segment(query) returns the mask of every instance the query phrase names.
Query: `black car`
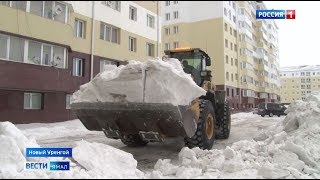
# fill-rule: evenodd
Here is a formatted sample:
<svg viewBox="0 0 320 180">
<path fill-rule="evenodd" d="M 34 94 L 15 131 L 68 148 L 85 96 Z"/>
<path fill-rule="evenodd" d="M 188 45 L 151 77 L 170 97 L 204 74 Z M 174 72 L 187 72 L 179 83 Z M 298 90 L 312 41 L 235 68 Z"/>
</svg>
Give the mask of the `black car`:
<svg viewBox="0 0 320 180">
<path fill-rule="evenodd" d="M 273 115 L 277 115 L 279 117 L 282 115 L 286 115 L 284 111 L 286 110 L 286 108 L 283 104 L 277 103 L 260 103 L 258 106 L 258 115 L 261 115 L 263 118 L 265 115 L 269 115 L 271 118 Z"/>
</svg>

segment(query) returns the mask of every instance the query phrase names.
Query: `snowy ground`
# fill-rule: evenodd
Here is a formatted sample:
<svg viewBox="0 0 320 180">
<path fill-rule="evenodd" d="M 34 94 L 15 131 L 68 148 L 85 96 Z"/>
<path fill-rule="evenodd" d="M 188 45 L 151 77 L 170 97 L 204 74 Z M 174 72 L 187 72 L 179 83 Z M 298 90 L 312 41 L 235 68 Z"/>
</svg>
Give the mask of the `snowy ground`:
<svg viewBox="0 0 320 180">
<path fill-rule="evenodd" d="M 14 125 L 8 122 L 0 122 L 0 178 L 105 178 L 237 178 L 316 178 L 320 179 L 320 93 L 308 97 L 306 101 L 296 101 L 287 108 L 287 117 L 263 117 L 250 113 L 240 113 L 232 115 L 231 136 L 226 140 L 216 140 L 212 150 L 202 150 L 198 148 L 189 149 L 183 146 L 182 138 L 169 139 L 163 143 L 156 143 L 140 148 L 130 148 L 123 145 L 119 140 L 107 139 L 102 132 L 91 132 L 84 128 L 79 119 L 61 123 L 43 124 L 26 124 Z M 49 161 L 45 158 L 37 159 L 25 157 L 25 147 L 39 147 L 37 146 L 58 147 L 73 147 L 73 157 L 69 159 L 57 158 L 53 160 L 71 160 L 70 172 L 32 171 L 24 170 L 24 162 L 31 161 Z"/>
<path fill-rule="evenodd" d="M 38 123 L 28 124 L 21 124 L 16 126 L 29 138 L 35 138 L 40 146 L 47 147 L 75 147 L 77 142 L 83 140 L 90 142 L 96 142 L 106 144 L 125 151 L 131 153 L 138 162 L 138 168 L 144 172 L 147 172 L 153 168 L 158 159 L 172 159 L 173 164 L 178 161 L 178 154 L 184 146 L 183 139 L 181 138 L 176 138 L 168 139 L 163 143 L 149 143 L 146 147 L 132 148 L 125 146 L 120 140 L 108 139 L 102 132 L 88 131 L 78 119 L 70 121 L 59 123 L 42 124 Z M 283 120 L 284 116 L 280 117 L 263 117 L 250 113 L 238 113 L 232 115 L 232 127 L 229 139 L 225 140 L 216 140 L 213 149 L 224 149 L 228 146 L 232 145 L 232 143 L 242 140 L 249 140 L 251 139 L 264 129 L 268 128 L 282 120 Z"/>
</svg>

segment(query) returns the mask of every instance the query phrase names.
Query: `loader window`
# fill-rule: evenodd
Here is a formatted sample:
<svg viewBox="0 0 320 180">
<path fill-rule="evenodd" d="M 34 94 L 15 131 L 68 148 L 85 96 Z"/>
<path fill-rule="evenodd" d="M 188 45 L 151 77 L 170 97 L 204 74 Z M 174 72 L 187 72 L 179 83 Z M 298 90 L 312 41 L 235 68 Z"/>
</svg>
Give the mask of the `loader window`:
<svg viewBox="0 0 320 180">
<path fill-rule="evenodd" d="M 201 83 L 201 74 L 202 62 L 201 57 L 202 59 L 202 54 L 199 52 L 177 52 L 179 53 L 174 53 L 170 56 L 173 58 L 177 58 L 182 64 L 185 72 L 192 75 L 193 78 L 196 83 L 196 84 L 200 85 Z"/>
</svg>

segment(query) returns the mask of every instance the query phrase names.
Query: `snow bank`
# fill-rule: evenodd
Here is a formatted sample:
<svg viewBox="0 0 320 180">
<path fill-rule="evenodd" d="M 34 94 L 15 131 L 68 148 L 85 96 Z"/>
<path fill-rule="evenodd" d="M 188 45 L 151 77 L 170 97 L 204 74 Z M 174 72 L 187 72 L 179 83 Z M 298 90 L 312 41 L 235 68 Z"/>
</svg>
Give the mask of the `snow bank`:
<svg viewBox="0 0 320 180">
<path fill-rule="evenodd" d="M 73 149 L 73 158 L 85 168 L 92 177 L 99 178 L 114 178 L 118 179 L 129 178 L 139 178 L 143 177 L 143 173 L 136 169 L 137 165 L 137 161 L 134 159 L 132 154 L 125 152 L 110 146 L 98 143 L 89 143 L 85 141 L 81 141 L 77 143 L 77 147 Z"/>
<path fill-rule="evenodd" d="M 170 103 L 174 105 L 188 105 L 191 101 L 200 96 L 205 94 L 206 92 L 195 83 L 189 74 L 184 73 L 183 69 L 180 63 L 177 59 L 168 59 L 166 62 L 159 59 L 151 60 L 145 62 L 133 61 L 129 61 L 128 65 L 122 65 L 118 67 L 110 65 L 106 66 L 104 71 L 96 76 L 95 78 L 88 83 L 81 86 L 79 91 L 74 93 L 71 99 L 71 103 L 82 102 L 143 102 L 143 83 L 145 78 L 145 102 L 150 103 Z"/>
<path fill-rule="evenodd" d="M 10 122 L 0 122 L 0 179 L 5 178 L 52 178 L 56 179 L 61 178 L 142 178 L 144 174 L 140 171 L 136 169 L 137 161 L 129 154 L 109 146 L 97 143 L 89 143 L 85 141 L 80 141 L 73 150 L 73 160 L 66 158 L 26 158 L 25 153 L 26 147 L 39 147 L 39 146 L 34 139 L 29 139 L 18 129 Z M 51 160 L 70 161 L 70 171 L 62 172 L 52 172 L 44 170 L 36 171 L 24 170 L 25 162 L 29 161 L 34 162 L 48 162 Z"/>
<path fill-rule="evenodd" d="M 47 139 L 68 137 L 75 136 L 84 136 L 100 134 L 103 132 L 99 131 L 90 131 L 84 127 L 80 120 L 76 119 L 77 120 L 72 120 L 64 122 L 52 123 L 46 123 L 48 124 L 42 123 L 41 123 L 19 124 L 15 126 L 20 129 L 27 138 L 33 138 L 37 140 L 37 141 Z"/>
<path fill-rule="evenodd" d="M 262 132 L 251 140 L 243 140 L 232 144 L 225 149 L 221 150 L 214 149 L 210 150 L 202 150 L 198 148 L 189 149 L 188 147 L 183 148 L 179 154 L 179 162 L 175 164 L 171 163 L 171 159 L 158 160 L 153 171 L 145 175 L 148 178 L 243 178 L 241 179 L 251 178 L 320 178 L 320 109 L 320 93 L 315 93 L 308 97 L 306 101 L 297 101 L 289 106 L 287 110 L 288 114 L 284 120 L 271 127 L 266 131 Z M 238 117 L 245 117 L 245 114 L 239 114 Z M 235 120 L 239 122 L 241 118 Z"/>
</svg>

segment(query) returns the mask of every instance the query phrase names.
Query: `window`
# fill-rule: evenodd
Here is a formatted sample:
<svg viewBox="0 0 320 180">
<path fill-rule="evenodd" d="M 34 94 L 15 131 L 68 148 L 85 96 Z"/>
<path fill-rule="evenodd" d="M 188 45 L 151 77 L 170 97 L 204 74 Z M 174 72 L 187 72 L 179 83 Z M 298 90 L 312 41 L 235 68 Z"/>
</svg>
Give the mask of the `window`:
<svg viewBox="0 0 320 180">
<path fill-rule="evenodd" d="M 235 38 L 237 38 L 237 31 L 235 29 L 233 33 Z"/>
<path fill-rule="evenodd" d="M 233 58 L 231 58 L 231 64 L 233 67 Z"/>
<path fill-rule="evenodd" d="M 231 26 L 230 29 L 230 35 L 232 35 L 232 31 L 233 31 Z"/>
<path fill-rule="evenodd" d="M 8 38 L 9 40 L 8 36 L 2 35 L 0 33 L 0 59 L 8 59 L 8 49 L 9 51 L 8 44 Z"/>
<path fill-rule="evenodd" d="M 116 65 L 118 64 L 114 61 L 107 60 L 103 59 L 100 59 L 100 72 L 102 72 L 106 69 L 104 69 L 105 65 Z"/>
<path fill-rule="evenodd" d="M 14 61 L 20 62 L 24 62 L 32 64 L 44 65 L 48 65 L 60 68 L 65 68 L 67 63 L 65 62 L 67 56 L 66 52 L 66 48 L 51 45 L 38 42 L 15 37 L 11 36 L 5 36 L 0 34 L 0 58 L 7 59 Z"/>
<path fill-rule="evenodd" d="M 68 9 L 66 5 L 60 2 L 54 1 L 37 1 L 39 2 L 34 1 L 30 1 L 30 13 L 43 17 L 57 21 L 64 23 L 67 23 L 68 11 Z M 59 13 L 53 13 L 53 9 L 54 11 L 55 9 L 59 10 Z"/>
<path fill-rule="evenodd" d="M 310 72 L 306 72 L 306 76 L 310 76 Z"/>
<path fill-rule="evenodd" d="M 167 21 L 170 20 L 170 13 L 166 13 L 165 16 Z"/>
<path fill-rule="evenodd" d="M 315 71 L 314 73 L 313 71 L 313 75 L 316 75 Z"/>
<path fill-rule="evenodd" d="M 136 38 L 130 37 L 129 35 L 129 50 L 133 52 L 136 52 L 137 48 L 137 46 L 136 48 L 137 44 L 136 40 L 137 42 Z"/>
<path fill-rule="evenodd" d="M 170 1 L 165 1 L 165 5 L 168 6 L 170 6 Z"/>
<path fill-rule="evenodd" d="M 41 1 L 30 1 L 30 13 L 40 16 L 44 15 L 43 14 L 43 3 L 45 2 Z"/>
<path fill-rule="evenodd" d="M 229 72 L 226 72 L 226 80 L 230 81 L 229 80 Z"/>
<path fill-rule="evenodd" d="M 73 76 L 83 76 L 83 60 L 79 58 L 74 58 L 73 61 Z"/>
<path fill-rule="evenodd" d="M 224 56 L 226 57 L 226 64 L 228 64 L 228 55 Z"/>
<path fill-rule="evenodd" d="M 303 72 L 301 72 L 301 76 L 305 76 L 305 73 Z"/>
<path fill-rule="evenodd" d="M 234 44 L 234 51 L 238 52 L 237 51 L 237 46 L 238 45 Z"/>
<path fill-rule="evenodd" d="M 178 26 L 174 26 L 173 28 L 174 30 L 174 34 L 177 34 L 179 30 Z"/>
<path fill-rule="evenodd" d="M 147 26 L 153 28 L 155 27 L 155 17 L 151 15 L 147 14 Z"/>
<path fill-rule="evenodd" d="M 24 49 L 25 41 L 23 39 L 15 37 L 10 37 L 10 48 L 9 59 L 14 61 L 23 62 L 24 56 Z"/>
<path fill-rule="evenodd" d="M 51 46 L 47 45 L 43 45 L 43 49 L 42 62 L 43 65 L 50 65 L 52 60 L 52 50 Z"/>
<path fill-rule="evenodd" d="M 225 47 L 228 48 L 228 41 L 229 40 L 225 39 Z"/>
<path fill-rule="evenodd" d="M 234 81 L 233 74 L 231 73 L 231 81 L 233 82 Z M 234 91 L 232 90 L 232 92 Z M 233 94 L 233 93 L 232 93 Z M 233 95 L 232 96 L 233 96 Z"/>
<path fill-rule="evenodd" d="M 132 6 L 129 6 L 129 19 L 132 20 L 137 21 L 137 8 Z"/>
<path fill-rule="evenodd" d="M 165 33 L 166 35 L 170 35 L 170 28 L 165 28 Z"/>
<path fill-rule="evenodd" d="M 66 15 L 67 17 L 66 10 L 67 10 L 66 5 L 59 2 L 55 1 L 54 5 L 56 6 L 52 8 L 55 9 L 60 9 L 61 11 L 61 13 L 53 13 L 53 15 L 52 15 L 54 20 L 65 23 L 67 22 Z M 49 1 L 44 1 L 47 2 Z"/>
<path fill-rule="evenodd" d="M 64 58 L 65 60 L 64 53 L 64 48 L 56 46 L 53 46 L 53 60 L 51 65 L 55 67 L 64 68 L 65 66 L 65 65 Z"/>
<path fill-rule="evenodd" d="M 178 14 L 179 16 L 178 11 L 174 11 L 174 12 L 173 16 L 174 14 L 174 19 L 178 19 Z"/>
<path fill-rule="evenodd" d="M 227 11 L 225 7 L 224 8 L 224 15 L 227 16 Z"/>
<path fill-rule="evenodd" d="M 30 41 L 29 40 L 28 49 L 28 59 L 27 59 L 29 63 L 37 64 L 41 64 L 41 43 Z"/>
<path fill-rule="evenodd" d="M 226 22 L 224 25 L 224 26 L 226 33 L 228 30 L 228 26 Z"/>
<path fill-rule="evenodd" d="M 174 4 L 178 4 L 178 1 L 174 1 L 173 0 Z"/>
<path fill-rule="evenodd" d="M 229 95 L 229 88 L 226 88 L 226 91 L 228 97 Z"/>
<path fill-rule="evenodd" d="M 170 50 L 170 43 L 165 43 L 165 50 Z"/>
<path fill-rule="evenodd" d="M 26 2 L 28 1 L 11 1 L 12 5 L 12 7 L 18 9 L 26 11 Z"/>
<path fill-rule="evenodd" d="M 102 5 L 103 4 L 111 8 L 120 12 L 121 8 L 121 1 L 102 1 Z"/>
<path fill-rule="evenodd" d="M 232 51 L 233 49 L 233 44 L 234 43 L 230 42 L 230 47 Z"/>
<path fill-rule="evenodd" d="M 174 42 L 173 44 L 174 48 L 173 46 L 174 49 L 179 47 L 179 42 Z"/>
<path fill-rule="evenodd" d="M 9 6 L 10 8 L 10 1 L 0 1 L 0 5 Z"/>
<path fill-rule="evenodd" d="M 75 19 L 74 30 L 75 28 L 75 35 L 76 37 L 85 38 L 85 24 L 87 24 L 83 21 L 78 19 Z"/>
<path fill-rule="evenodd" d="M 147 55 L 150 56 L 154 57 L 154 44 L 148 43 L 147 44 Z"/>
<path fill-rule="evenodd" d="M 236 23 L 236 18 L 233 14 L 233 22 Z"/>
<path fill-rule="evenodd" d="M 100 39 L 115 43 L 120 43 L 120 29 L 118 28 L 107 24 L 101 23 L 100 30 Z"/>
<path fill-rule="evenodd" d="M 24 93 L 24 109 L 42 109 L 42 94 L 40 93 Z"/>
<path fill-rule="evenodd" d="M 235 59 L 235 65 L 238 66 L 238 61 L 239 60 Z"/>
<path fill-rule="evenodd" d="M 291 81 L 294 82 L 294 80 Z"/>
<path fill-rule="evenodd" d="M 71 95 L 69 94 L 67 94 L 66 97 L 66 109 L 71 109 L 70 104 L 71 104 L 70 99 L 71 99 Z"/>
</svg>

